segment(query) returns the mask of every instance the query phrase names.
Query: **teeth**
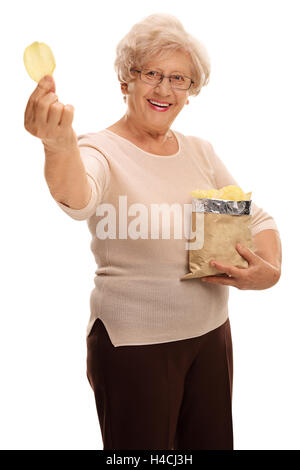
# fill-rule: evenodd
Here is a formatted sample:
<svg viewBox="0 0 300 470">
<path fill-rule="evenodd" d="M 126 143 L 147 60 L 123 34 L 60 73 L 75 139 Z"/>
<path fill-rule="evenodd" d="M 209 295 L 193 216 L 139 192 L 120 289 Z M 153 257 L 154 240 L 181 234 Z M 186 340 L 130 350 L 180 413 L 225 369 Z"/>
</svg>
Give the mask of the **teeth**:
<svg viewBox="0 0 300 470">
<path fill-rule="evenodd" d="M 159 103 L 155 101 L 149 100 L 150 103 L 156 105 L 163 107 L 168 107 L 169 105 L 170 104 L 165 104 Z"/>
</svg>

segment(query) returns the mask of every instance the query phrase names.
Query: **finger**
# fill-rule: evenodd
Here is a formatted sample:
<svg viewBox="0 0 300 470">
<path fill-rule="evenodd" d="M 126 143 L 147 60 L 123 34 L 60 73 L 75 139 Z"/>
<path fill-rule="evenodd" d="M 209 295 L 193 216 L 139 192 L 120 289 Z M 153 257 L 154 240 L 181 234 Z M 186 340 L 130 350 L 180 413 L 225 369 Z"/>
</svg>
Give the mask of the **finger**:
<svg viewBox="0 0 300 470">
<path fill-rule="evenodd" d="M 49 106 L 54 103 L 58 101 L 58 97 L 55 93 L 49 92 L 48 94 L 44 96 L 40 99 L 36 109 L 36 112 L 34 118 L 34 122 L 41 123 L 47 123 L 48 117 Z"/>
<path fill-rule="evenodd" d="M 236 246 L 236 248 L 240 255 L 244 258 L 251 264 L 255 263 L 258 257 L 257 256 L 253 251 L 244 245 L 240 243 L 239 242 Z"/>
<path fill-rule="evenodd" d="M 56 89 L 55 84 L 53 77 L 46 75 L 39 82 L 37 86 L 31 95 L 28 102 L 27 106 L 26 111 L 34 116 L 36 111 L 37 105 L 41 97 L 45 95 L 50 92 L 51 92 L 55 93 Z"/>
<path fill-rule="evenodd" d="M 211 266 L 224 273 L 231 277 L 234 277 L 239 275 L 239 268 L 237 268 L 231 265 L 227 265 L 223 263 L 221 263 L 215 260 L 214 260 L 210 262 Z"/>
<path fill-rule="evenodd" d="M 47 75 L 43 77 L 42 77 L 37 86 L 34 92 L 34 93 L 39 94 L 47 93 L 47 92 L 51 91 L 55 93 L 56 89 L 56 87 L 54 79 L 51 75 Z"/>
<path fill-rule="evenodd" d="M 63 111 L 64 106 L 63 104 L 59 102 L 54 102 L 56 103 L 51 104 L 49 108 L 47 123 L 49 126 L 49 128 L 53 128 L 57 127 L 61 119 L 61 118 Z"/>
<path fill-rule="evenodd" d="M 33 120 L 33 104 L 32 100 L 29 99 L 27 103 L 26 108 L 24 114 L 24 126 L 25 128 L 29 127 L 30 124 Z"/>
<path fill-rule="evenodd" d="M 68 104 L 64 106 L 64 107 L 61 119 L 61 121 L 59 124 L 60 126 L 65 128 L 71 126 L 73 120 L 74 114 L 74 108 L 72 105 Z"/>
</svg>

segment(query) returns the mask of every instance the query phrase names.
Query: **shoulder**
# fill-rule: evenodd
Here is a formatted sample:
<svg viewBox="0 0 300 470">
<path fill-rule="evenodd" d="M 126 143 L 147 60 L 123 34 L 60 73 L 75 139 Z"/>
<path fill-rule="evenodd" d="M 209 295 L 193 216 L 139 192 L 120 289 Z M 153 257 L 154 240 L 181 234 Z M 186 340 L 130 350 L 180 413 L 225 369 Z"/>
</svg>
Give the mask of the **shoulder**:
<svg viewBox="0 0 300 470">
<path fill-rule="evenodd" d="M 88 132 L 80 134 L 77 137 L 78 145 L 82 146 L 84 145 L 97 147 L 97 146 L 101 145 L 102 142 L 105 142 L 109 140 L 109 136 L 103 131 L 105 130 L 102 130 L 98 132 Z"/>
<path fill-rule="evenodd" d="M 98 157 L 103 161 L 103 156 L 107 161 L 110 159 L 109 156 L 111 154 L 111 150 L 113 145 L 113 142 L 109 134 L 104 131 L 106 130 L 102 130 L 97 132 L 90 132 L 79 134 L 77 137 L 77 141 L 79 148 L 85 148 L 94 149 L 94 154 L 96 157 L 97 153 L 95 151 L 95 149 L 98 153 Z"/>
<path fill-rule="evenodd" d="M 194 155 L 203 160 L 208 164 L 210 164 L 215 152 L 213 146 L 210 141 L 202 137 L 193 135 L 185 135 L 177 131 L 176 131 L 179 135 L 181 139 L 184 144 L 186 151 Z"/>
<path fill-rule="evenodd" d="M 182 141 L 184 141 L 186 145 L 191 146 L 196 149 L 200 151 L 204 150 L 205 151 L 211 151 L 212 149 L 212 145 L 209 140 L 206 139 L 202 137 L 193 135 L 186 135 L 180 132 L 176 131 L 175 131 L 177 135 L 178 134 Z"/>
</svg>

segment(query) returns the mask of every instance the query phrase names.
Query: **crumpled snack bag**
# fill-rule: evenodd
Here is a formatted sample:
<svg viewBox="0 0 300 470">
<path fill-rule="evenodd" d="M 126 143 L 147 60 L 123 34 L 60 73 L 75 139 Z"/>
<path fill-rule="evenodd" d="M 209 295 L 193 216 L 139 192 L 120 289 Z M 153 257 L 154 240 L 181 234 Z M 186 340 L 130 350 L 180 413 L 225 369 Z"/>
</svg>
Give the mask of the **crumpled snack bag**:
<svg viewBox="0 0 300 470">
<path fill-rule="evenodd" d="M 248 262 L 238 252 L 235 247 L 237 243 L 241 243 L 250 249 L 254 248 L 252 239 L 251 224 L 251 192 L 245 194 L 238 186 L 230 185 L 220 189 L 198 190 L 191 192 L 192 197 L 192 218 L 191 229 L 194 237 L 189 239 L 188 248 L 189 267 L 190 272 L 184 275 L 180 280 L 195 278 L 212 275 L 225 275 L 210 264 L 211 260 L 217 260 L 222 263 L 232 265 L 241 268 L 248 268 Z"/>
</svg>

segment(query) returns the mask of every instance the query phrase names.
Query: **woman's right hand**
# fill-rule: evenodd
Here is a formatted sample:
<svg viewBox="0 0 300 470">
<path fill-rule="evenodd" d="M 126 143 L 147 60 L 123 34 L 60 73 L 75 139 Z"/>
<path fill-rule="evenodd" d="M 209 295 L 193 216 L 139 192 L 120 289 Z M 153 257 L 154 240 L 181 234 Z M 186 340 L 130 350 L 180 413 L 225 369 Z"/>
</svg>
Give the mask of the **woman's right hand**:
<svg viewBox="0 0 300 470">
<path fill-rule="evenodd" d="M 72 105 L 64 105 L 58 101 L 58 97 L 55 92 L 55 83 L 52 76 L 46 74 L 39 82 L 29 99 L 26 108 L 24 118 L 24 126 L 27 131 L 36 137 L 40 138 L 46 150 L 50 152 L 61 152 L 77 146 L 77 137 L 72 127 L 74 108 Z"/>
</svg>

